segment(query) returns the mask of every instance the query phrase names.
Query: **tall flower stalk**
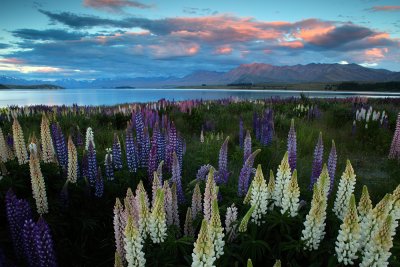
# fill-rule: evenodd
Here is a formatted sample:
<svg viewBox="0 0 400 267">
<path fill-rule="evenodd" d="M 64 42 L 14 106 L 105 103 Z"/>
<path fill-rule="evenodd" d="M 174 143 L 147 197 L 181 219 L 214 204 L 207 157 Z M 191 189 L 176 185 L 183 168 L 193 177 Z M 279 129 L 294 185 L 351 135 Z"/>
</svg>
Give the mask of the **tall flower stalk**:
<svg viewBox="0 0 400 267">
<path fill-rule="evenodd" d="M 340 180 L 338 190 L 337 192 L 333 210 L 337 217 L 342 220 L 347 212 L 348 207 L 351 196 L 354 190 L 355 185 L 356 181 L 356 176 L 349 160 L 347 160 L 346 167 L 345 171 L 344 171 Z"/>
<path fill-rule="evenodd" d="M 24 138 L 24 135 L 21 127 L 17 119 L 15 118 L 12 126 L 13 134 L 13 142 L 15 151 L 18 161 L 19 165 L 22 165 L 28 162 L 28 155 Z"/>
<path fill-rule="evenodd" d="M 262 172 L 261 165 L 259 164 L 257 168 L 256 172 L 251 188 L 251 195 L 250 204 L 255 207 L 252 216 L 252 221 L 258 225 L 259 225 L 263 222 L 262 217 L 267 213 L 268 205 L 268 198 L 267 185 Z"/>
<path fill-rule="evenodd" d="M 286 152 L 281 162 L 281 163 L 278 167 L 278 169 L 275 182 L 275 188 L 274 195 L 275 205 L 279 207 L 283 206 L 282 205 L 282 201 L 285 191 L 286 187 L 288 187 L 291 177 L 291 172 L 289 163 L 288 158 L 288 152 Z"/>
<path fill-rule="evenodd" d="M 286 212 L 290 215 L 288 216 L 294 217 L 298 214 L 299 204 L 300 191 L 297 180 L 297 170 L 294 170 L 293 174 L 288 185 L 284 188 L 284 192 L 282 202 L 281 214 L 285 214 Z"/>
<path fill-rule="evenodd" d="M 323 160 L 323 150 L 324 150 L 322 137 L 322 133 L 320 132 L 318 140 L 314 150 L 314 157 L 312 167 L 312 172 L 311 179 L 310 188 L 312 188 L 314 184 L 317 180 L 320 175 L 322 170 Z"/>
<path fill-rule="evenodd" d="M 130 215 L 127 219 L 127 222 L 125 230 L 124 246 L 126 253 L 126 260 L 128 264 L 127 267 L 144 267 L 146 262 L 143 251 L 143 240 L 139 231 L 135 225 L 132 217 Z"/>
<path fill-rule="evenodd" d="M 396 126 L 396 128 L 393 137 L 389 153 L 389 159 L 396 159 L 400 160 L 400 112 L 397 117 Z"/>
<path fill-rule="evenodd" d="M 75 146 L 72 140 L 72 138 L 73 137 L 69 136 L 68 143 L 68 161 L 67 180 L 71 183 L 76 183 L 78 175 L 78 160 L 77 151 Z"/>
<path fill-rule="evenodd" d="M 211 238 L 207 220 L 204 219 L 202 222 L 199 234 L 195 243 L 194 242 L 194 247 L 192 255 L 193 260 L 192 267 L 206 267 L 213 266 L 216 259 L 215 254 L 214 246 Z"/>
<path fill-rule="evenodd" d="M 261 151 L 259 148 L 258 150 L 254 151 L 247 159 L 244 164 L 240 172 L 239 176 L 238 195 L 240 196 L 244 196 L 247 192 L 249 188 L 250 176 L 251 175 L 254 162 L 255 158 Z"/>
<path fill-rule="evenodd" d="M 55 151 L 52 138 L 51 135 L 49 122 L 45 114 L 43 114 L 41 123 L 40 132 L 41 137 L 42 153 L 42 158 L 45 163 L 55 162 Z"/>
<path fill-rule="evenodd" d="M 36 153 L 32 151 L 31 152 L 31 153 L 29 161 L 31 180 L 33 195 L 34 200 L 35 198 L 36 206 L 38 214 L 42 215 L 48 213 L 48 204 L 46 192 L 45 182 L 42 174 L 38 157 Z"/>
<path fill-rule="evenodd" d="M 287 142 L 287 147 L 289 163 L 291 170 L 292 173 L 296 168 L 297 162 L 297 143 L 296 132 L 294 124 L 294 119 L 292 119 L 291 122 L 290 130 L 289 130 Z"/>
<path fill-rule="evenodd" d="M 328 171 L 330 179 L 330 186 L 329 195 L 332 191 L 334 186 L 334 182 L 336 170 L 337 160 L 337 155 L 336 148 L 334 140 L 332 140 L 332 145 L 330 153 L 328 159 Z"/>
</svg>

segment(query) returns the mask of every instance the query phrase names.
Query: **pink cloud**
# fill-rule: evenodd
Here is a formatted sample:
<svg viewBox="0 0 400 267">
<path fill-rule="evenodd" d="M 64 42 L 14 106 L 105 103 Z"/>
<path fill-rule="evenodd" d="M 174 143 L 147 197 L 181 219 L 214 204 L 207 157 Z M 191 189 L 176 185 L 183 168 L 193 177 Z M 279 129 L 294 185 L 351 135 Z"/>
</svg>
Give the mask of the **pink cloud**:
<svg viewBox="0 0 400 267">
<path fill-rule="evenodd" d="M 370 9 L 372 11 L 400 11 L 400 6 L 375 6 Z"/>
<path fill-rule="evenodd" d="M 383 59 L 384 58 L 386 53 L 388 52 L 388 48 L 374 48 L 363 51 L 365 56 L 366 56 L 367 61 L 371 61 Z"/>
<path fill-rule="evenodd" d="M 149 47 L 154 58 L 161 59 L 176 57 L 180 57 L 191 56 L 195 55 L 199 52 L 200 48 L 201 47 L 197 44 L 193 43 L 190 44 L 186 43 L 164 43 L 166 44 L 150 45 Z"/>
<path fill-rule="evenodd" d="M 279 45 L 285 47 L 287 47 L 295 49 L 302 48 L 304 47 L 304 44 L 300 41 L 293 41 L 289 42 L 280 42 Z"/>
<path fill-rule="evenodd" d="M 223 55 L 227 55 L 232 53 L 233 49 L 228 45 L 229 46 L 223 46 L 217 47 L 216 51 L 215 49 L 215 54 Z"/>
<path fill-rule="evenodd" d="M 118 12 L 122 11 L 122 8 L 126 7 L 130 7 L 144 9 L 151 8 L 152 6 L 137 1 L 127 0 L 84 0 L 83 3 L 84 6 L 93 8 L 97 9 L 101 9 L 109 11 Z"/>
<path fill-rule="evenodd" d="M 2 58 L 1 60 L 0 58 L 0 63 L 11 64 L 22 64 L 23 62 L 22 60 L 14 58 Z"/>
</svg>

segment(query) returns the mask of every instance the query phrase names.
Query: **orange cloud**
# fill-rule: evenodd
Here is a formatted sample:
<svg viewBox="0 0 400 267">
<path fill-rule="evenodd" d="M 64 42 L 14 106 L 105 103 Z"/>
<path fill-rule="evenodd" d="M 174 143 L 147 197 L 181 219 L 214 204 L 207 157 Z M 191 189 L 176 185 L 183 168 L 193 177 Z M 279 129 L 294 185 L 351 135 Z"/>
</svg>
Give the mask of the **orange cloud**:
<svg viewBox="0 0 400 267">
<path fill-rule="evenodd" d="M 198 53 L 201 47 L 197 44 L 191 43 L 192 44 L 182 43 L 168 43 L 166 44 L 154 45 L 150 45 L 149 47 L 152 53 L 151 54 L 156 58 L 161 59 L 166 58 L 177 57 L 192 56 Z"/>
<path fill-rule="evenodd" d="M 285 47 L 287 47 L 295 49 L 302 48 L 304 47 L 304 44 L 300 41 L 293 41 L 289 42 L 280 42 L 279 45 Z"/>
<path fill-rule="evenodd" d="M 368 60 L 379 60 L 384 58 L 386 53 L 388 52 L 388 48 L 373 48 L 364 51 L 364 55 L 366 56 Z"/>
<path fill-rule="evenodd" d="M 400 11 L 400 6 L 375 6 L 370 9 L 370 10 L 375 11 Z"/>
<path fill-rule="evenodd" d="M 83 3 L 84 6 L 99 9 L 103 9 L 105 10 L 117 12 L 122 11 L 122 8 L 127 7 L 131 7 L 143 9 L 151 8 L 152 6 L 136 1 L 128 0 L 84 0 Z"/>
<path fill-rule="evenodd" d="M 215 54 L 224 55 L 231 54 L 233 50 L 229 45 L 227 46 L 223 46 L 217 47 L 216 51 L 215 49 Z"/>
</svg>

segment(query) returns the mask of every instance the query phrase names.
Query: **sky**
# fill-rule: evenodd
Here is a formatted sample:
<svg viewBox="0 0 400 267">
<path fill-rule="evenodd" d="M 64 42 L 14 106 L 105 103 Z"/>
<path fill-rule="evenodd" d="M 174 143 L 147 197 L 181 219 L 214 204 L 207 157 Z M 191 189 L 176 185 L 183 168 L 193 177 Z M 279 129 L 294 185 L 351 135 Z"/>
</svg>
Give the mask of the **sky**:
<svg viewBox="0 0 400 267">
<path fill-rule="evenodd" d="M 28 79 L 86 79 L 128 77 L 184 76 L 198 70 L 227 71 L 240 65 L 257 62 L 275 65 L 290 65 L 316 63 L 335 63 L 344 64 L 355 63 L 367 67 L 387 69 L 400 72 L 400 0 L 337 0 L 333 1 L 311 0 L 203 0 L 199 1 L 155 0 L 0 0 L 0 75 L 4 75 Z"/>
</svg>

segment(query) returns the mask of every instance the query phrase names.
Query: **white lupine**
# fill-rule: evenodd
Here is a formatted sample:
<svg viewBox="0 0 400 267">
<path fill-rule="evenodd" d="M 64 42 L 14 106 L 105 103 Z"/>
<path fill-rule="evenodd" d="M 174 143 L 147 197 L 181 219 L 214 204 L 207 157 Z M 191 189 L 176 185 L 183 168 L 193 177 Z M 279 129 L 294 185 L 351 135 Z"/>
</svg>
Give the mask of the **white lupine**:
<svg viewBox="0 0 400 267">
<path fill-rule="evenodd" d="M 75 146 L 72 140 L 71 136 L 69 136 L 68 141 L 68 165 L 67 176 L 67 180 L 72 183 L 76 183 L 77 179 L 78 171 L 78 160 L 77 151 Z"/>
<path fill-rule="evenodd" d="M 150 235 L 153 242 L 154 243 L 160 243 L 164 241 L 167 234 L 166 216 L 164 206 L 164 194 L 163 190 L 159 188 L 157 190 L 155 202 L 152 211 L 150 215 L 149 226 Z"/>
<path fill-rule="evenodd" d="M 178 203 L 177 190 L 176 183 L 173 183 L 171 187 L 171 193 L 172 199 L 171 203 L 172 207 L 172 217 L 173 221 L 172 224 L 176 226 L 179 230 L 180 228 L 180 223 L 179 214 Z"/>
<path fill-rule="evenodd" d="M 372 209 L 372 203 L 369 195 L 367 186 L 364 185 L 362 191 L 362 192 L 359 203 L 357 208 L 359 221 L 360 226 L 364 224 L 366 224 L 367 216 L 371 211 Z"/>
<path fill-rule="evenodd" d="M 281 213 L 284 214 L 288 211 L 289 216 L 293 217 L 297 216 L 299 207 L 299 203 L 300 191 L 297 180 L 297 170 L 294 170 L 293 174 L 288 186 L 285 189 L 282 201 L 282 204 Z"/>
<path fill-rule="evenodd" d="M 40 130 L 40 134 L 42 147 L 42 158 L 45 163 L 55 162 L 55 151 L 52 138 L 51 135 L 50 129 L 49 122 L 45 114 L 44 116 L 43 114 L 42 118 Z"/>
<path fill-rule="evenodd" d="M 150 214 L 148 206 L 146 205 L 145 198 L 145 194 L 144 192 L 140 192 L 140 194 L 136 197 L 139 197 L 139 218 L 138 222 L 139 226 L 139 232 L 142 238 L 145 239 L 150 232 L 149 223 L 150 225 Z"/>
<path fill-rule="evenodd" d="M 208 220 L 203 219 L 199 234 L 195 243 L 194 242 L 194 247 L 193 251 L 192 256 L 193 261 L 191 267 L 210 267 L 214 266 L 214 263 L 216 259 L 213 245 L 208 227 Z"/>
<path fill-rule="evenodd" d="M 7 145 L 1 128 L 0 129 L 0 162 L 7 162 L 9 158 Z"/>
<path fill-rule="evenodd" d="M 15 152 L 18 160 L 19 166 L 28 162 L 28 155 L 24 139 L 24 137 L 22 129 L 17 119 L 15 118 L 12 126 L 13 132 L 14 146 Z"/>
<path fill-rule="evenodd" d="M 204 143 L 204 135 L 203 130 L 201 130 L 200 137 L 200 142 L 203 143 Z"/>
<path fill-rule="evenodd" d="M 337 254 L 338 262 L 341 263 L 343 262 L 344 265 L 354 265 L 354 260 L 358 259 L 357 252 L 359 248 L 360 230 L 354 194 L 352 194 L 350 200 L 349 206 L 346 214 L 340 228 L 336 243 L 335 250 Z"/>
<path fill-rule="evenodd" d="M 262 218 L 267 212 L 268 204 L 268 198 L 267 185 L 262 172 L 261 165 L 259 164 L 257 168 L 255 176 L 252 185 L 250 204 L 255 207 L 254 211 L 252 214 L 252 220 L 255 224 L 259 225 L 263 223 Z"/>
<path fill-rule="evenodd" d="M 209 172 L 208 174 L 204 195 L 204 203 L 203 208 L 204 212 L 204 218 L 208 221 L 210 220 L 212 212 L 212 203 L 213 199 L 217 197 L 216 190 L 216 185 L 214 179 L 214 168 L 211 167 Z"/>
<path fill-rule="evenodd" d="M 191 207 L 192 211 L 191 212 L 194 220 L 199 214 L 200 216 L 202 213 L 202 197 L 200 189 L 199 183 L 197 183 L 194 189 L 192 197 L 192 203 Z"/>
<path fill-rule="evenodd" d="M 212 213 L 210 221 L 210 225 L 209 229 L 210 233 L 210 237 L 213 244 L 216 259 L 217 259 L 224 254 L 223 247 L 224 249 L 225 242 L 223 239 L 224 237 L 223 228 L 221 225 L 221 223 L 217 199 L 214 199 L 212 205 Z"/>
<path fill-rule="evenodd" d="M 304 223 L 305 227 L 306 228 L 302 231 L 302 235 L 301 239 L 305 242 L 306 249 L 311 250 L 309 251 L 318 249 L 320 242 L 324 238 L 325 234 L 326 214 L 327 202 L 326 183 L 329 183 L 329 176 L 326 169 L 325 165 L 323 170 L 316 184 L 314 184 L 313 193 L 313 197 L 311 203 L 311 208 L 308 214 Z"/>
<path fill-rule="evenodd" d="M 153 175 L 152 188 L 152 208 L 155 204 L 153 203 L 155 202 L 158 189 L 162 188 L 162 186 L 159 178 L 156 171 Z M 164 204 L 164 199 L 163 202 Z"/>
<path fill-rule="evenodd" d="M 352 193 L 353 193 L 356 181 L 356 176 L 349 160 L 347 160 L 346 167 L 346 168 L 341 177 L 338 188 L 335 201 L 333 210 L 336 215 L 339 219 L 343 220 L 344 216 L 347 212 L 348 207 L 350 198 Z"/>
<path fill-rule="evenodd" d="M 281 163 L 278 167 L 278 169 L 275 182 L 275 190 L 274 195 L 275 205 L 279 207 L 281 207 L 282 203 L 282 200 L 284 192 L 285 187 L 288 185 L 291 177 L 291 171 L 288 159 L 288 152 L 286 152 L 281 162 Z"/>
<path fill-rule="evenodd" d="M 140 234 L 133 221 L 133 218 L 129 216 L 127 220 L 127 224 L 125 230 L 125 239 L 124 237 L 125 246 L 124 246 L 126 253 L 126 260 L 128 263 L 128 267 L 144 267 L 146 262 L 145 256 L 142 250 L 143 248 L 143 240 Z"/>
<path fill-rule="evenodd" d="M 166 222 L 168 226 L 172 225 L 173 224 L 173 220 L 172 203 L 172 195 L 171 190 L 169 186 L 167 181 L 165 181 L 163 186 L 164 194 L 164 203 L 166 215 Z"/>
<path fill-rule="evenodd" d="M 234 204 L 231 205 L 231 206 L 227 208 L 225 219 L 225 231 L 229 242 L 233 241 L 236 237 L 237 233 L 237 219 L 238 211 Z"/>
<path fill-rule="evenodd" d="M 116 198 L 116 201 L 114 207 L 114 216 L 113 220 L 114 232 L 116 251 L 119 255 L 125 259 L 124 241 L 125 219 L 123 216 L 124 212 L 123 213 L 123 208 L 121 202 L 119 198 Z"/>
<path fill-rule="evenodd" d="M 89 143 L 92 142 L 93 146 L 94 149 L 95 147 L 94 138 L 94 134 L 92 128 L 90 127 L 88 127 L 86 132 L 85 149 L 86 150 L 88 150 L 89 146 Z"/>
<path fill-rule="evenodd" d="M 392 225 L 393 223 L 393 219 L 389 214 L 379 228 L 371 237 L 368 241 L 365 247 L 362 260 L 360 267 L 383 267 L 389 265 L 388 260 L 391 255 L 390 249 L 393 245 L 392 237 L 393 229 Z"/>
<path fill-rule="evenodd" d="M 273 210 L 275 205 L 274 202 L 275 202 L 274 200 L 275 184 L 275 180 L 274 175 L 272 170 L 270 170 L 270 176 L 267 189 L 269 204 L 269 209 L 272 210 Z"/>
<path fill-rule="evenodd" d="M 48 213 L 48 204 L 46 192 L 45 183 L 41 170 L 39 161 L 38 157 L 36 153 L 32 151 L 30 157 L 29 161 L 31 180 L 33 195 L 34 200 L 35 198 L 36 206 L 38 214 L 42 215 Z"/>
</svg>

